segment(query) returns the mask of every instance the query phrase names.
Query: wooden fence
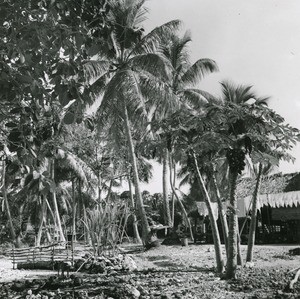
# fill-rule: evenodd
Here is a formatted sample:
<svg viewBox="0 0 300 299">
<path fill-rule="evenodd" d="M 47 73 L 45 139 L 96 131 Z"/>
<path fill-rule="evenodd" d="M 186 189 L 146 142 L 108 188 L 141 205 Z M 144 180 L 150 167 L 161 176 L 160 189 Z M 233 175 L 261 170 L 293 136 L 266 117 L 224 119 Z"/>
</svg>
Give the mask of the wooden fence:
<svg viewBox="0 0 300 299">
<path fill-rule="evenodd" d="M 20 248 L 13 248 L 11 251 L 11 257 L 13 265 L 13 269 L 16 269 L 18 264 L 25 263 L 30 263 L 34 264 L 40 262 L 52 262 L 53 264 L 57 261 L 70 261 L 73 266 L 74 260 L 74 254 L 73 247 L 67 243 L 57 243 L 45 246 L 34 247 Z"/>
</svg>

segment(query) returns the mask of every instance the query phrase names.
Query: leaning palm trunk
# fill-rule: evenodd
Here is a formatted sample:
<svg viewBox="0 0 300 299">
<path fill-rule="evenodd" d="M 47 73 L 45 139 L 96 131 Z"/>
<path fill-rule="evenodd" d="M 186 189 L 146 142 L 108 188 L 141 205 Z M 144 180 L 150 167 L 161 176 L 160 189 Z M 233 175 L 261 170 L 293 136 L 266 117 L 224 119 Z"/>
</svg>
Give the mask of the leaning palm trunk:
<svg viewBox="0 0 300 299">
<path fill-rule="evenodd" d="M 169 155 L 168 150 L 166 147 L 163 151 L 163 179 L 162 177 L 163 183 L 163 197 L 164 217 L 164 224 L 170 227 L 172 227 L 172 222 L 170 210 L 168 197 L 167 182 L 168 181 L 167 178 L 168 172 L 167 174 L 168 166 L 168 157 Z"/>
<path fill-rule="evenodd" d="M 176 180 L 172 180 L 172 176 L 170 175 L 170 184 L 172 191 L 173 195 L 175 196 L 177 201 L 179 204 L 181 210 L 184 216 L 185 221 L 189 229 L 190 237 L 193 242 L 194 240 L 193 232 L 192 230 L 192 226 L 186 210 L 181 200 L 177 194 L 174 184 L 174 181 Z M 170 168 L 170 172 L 171 174 L 172 168 L 172 160 L 170 156 L 169 161 Z M 173 222 L 174 220 L 174 215 L 173 217 Z"/>
<path fill-rule="evenodd" d="M 226 271 L 226 277 L 229 279 L 234 278 L 236 277 L 237 259 L 237 215 L 236 213 L 237 207 L 236 192 L 238 172 L 236 171 L 235 171 L 230 173 L 230 197 L 229 204 L 230 202 L 229 210 L 230 208 L 229 219 L 229 223 L 228 246 L 228 255 Z"/>
<path fill-rule="evenodd" d="M 257 214 L 257 206 L 258 196 L 260 189 L 262 178 L 262 163 L 260 163 L 256 182 L 255 190 L 254 190 L 252 206 L 251 219 L 249 232 L 248 243 L 246 260 L 247 262 L 251 262 L 253 257 L 253 249 L 255 241 L 256 222 Z"/>
<path fill-rule="evenodd" d="M 138 229 L 136 213 L 134 198 L 132 189 L 132 185 L 129 174 L 128 176 L 128 181 L 130 197 L 130 205 L 131 207 L 134 212 L 132 213 L 133 225 L 133 229 L 134 239 L 135 243 L 140 244 L 142 243 Z"/>
<path fill-rule="evenodd" d="M 207 207 L 209 215 L 210 222 L 212 230 L 215 252 L 217 268 L 217 273 L 222 273 L 224 269 L 224 264 L 221 247 L 221 243 L 218 229 L 216 220 L 212 210 L 211 201 L 209 194 L 207 190 L 203 179 L 199 169 L 197 159 L 195 153 L 193 153 L 193 159 L 196 170 L 197 179 L 200 187 L 203 191 L 205 195 L 204 197 Z"/>
<path fill-rule="evenodd" d="M 226 250 L 226 255 L 228 252 L 228 225 L 226 215 L 226 210 L 225 212 L 222 203 L 220 191 L 218 186 L 215 174 L 215 166 L 213 170 L 212 181 L 213 185 L 215 190 L 218 207 L 219 216 L 220 216 L 223 234 L 224 242 Z"/>
<path fill-rule="evenodd" d="M 127 108 L 126 104 L 124 102 L 124 109 L 125 127 L 128 143 L 131 160 L 134 179 L 135 191 L 136 196 L 137 200 L 137 204 L 142 227 L 142 238 L 145 245 L 148 236 L 150 232 L 150 229 L 145 210 L 141 193 L 139 177 L 137 164 L 132 137 L 130 125 Z"/>
<path fill-rule="evenodd" d="M 52 197 L 54 206 L 54 210 L 56 221 L 56 223 L 60 238 L 60 241 L 65 242 L 66 240 L 63 231 L 60 216 L 57 201 L 56 195 L 56 191 L 54 190 L 52 194 Z M 54 183 L 55 179 L 55 161 L 53 158 L 51 165 L 50 164 L 51 170 L 51 178 Z"/>
</svg>

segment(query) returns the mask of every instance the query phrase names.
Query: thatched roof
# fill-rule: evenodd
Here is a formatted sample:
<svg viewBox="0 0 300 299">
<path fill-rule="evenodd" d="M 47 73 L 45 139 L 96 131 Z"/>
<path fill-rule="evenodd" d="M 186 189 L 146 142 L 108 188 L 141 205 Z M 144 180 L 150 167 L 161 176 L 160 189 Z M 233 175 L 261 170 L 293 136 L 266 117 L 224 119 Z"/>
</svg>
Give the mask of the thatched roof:
<svg viewBox="0 0 300 299">
<path fill-rule="evenodd" d="M 274 194 L 300 190 L 300 171 L 295 173 L 291 173 L 285 174 L 279 173 L 269 176 L 263 176 L 262 182 L 260 190 L 260 194 Z M 256 180 L 255 178 L 243 178 L 239 180 L 237 190 L 237 198 L 243 198 L 252 195 L 255 188 Z"/>
<path fill-rule="evenodd" d="M 279 173 L 274 175 L 268 176 L 263 177 L 260 193 L 258 200 L 257 207 L 258 209 L 265 205 L 275 208 L 278 207 L 296 207 L 300 205 L 300 173 L 296 173 L 286 174 Z M 246 179 L 244 178 L 239 181 L 238 188 L 238 209 L 241 217 L 242 217 L 251 206 L 253 193 L 256 184 L 255 179 L 248 178 Z"/>
<path fill-rule="evenodd" d="M 263 177 L 260 191 L 260 195 L 258 199 L 257 207 L 259 210 L 262 206 L 267 205 L 271 207 L 295 207 L 300 206 L 300 173 L 292 173 L 286 174 L 278 173 L 273 175 Z M 237 199 L 238 217 L 245 217 L 251 207 L 253 194 L 256 183 L 256 178 L 242 178 L 238 180 L 237 193 Z M 198 213 L 205 216 L 208 215 L 208 210 L 204 201 L 196 201 Z M 216 218 L 218 218 L 218 208 L 217 203 L 212 200 L 212 208 Z M 224 203 L 224 208 L 227 209 L 226 203 Z"/>
</svg>

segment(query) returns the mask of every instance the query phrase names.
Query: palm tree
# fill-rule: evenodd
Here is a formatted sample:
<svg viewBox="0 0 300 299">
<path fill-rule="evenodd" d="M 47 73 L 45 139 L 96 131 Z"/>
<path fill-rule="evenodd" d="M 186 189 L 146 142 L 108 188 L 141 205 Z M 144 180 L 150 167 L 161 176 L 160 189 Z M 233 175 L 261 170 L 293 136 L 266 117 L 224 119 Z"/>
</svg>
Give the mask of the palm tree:
<svg viewBox="0 0 300 299">
<path fill-rule="evenodd" d="M 189 58 L 188 45 L 191 40 L 190 32 L 187 31 L 182 38 L 175 34 L 168 36 L 163 40 L 159 50 L 171 66 L 171 74 L 168 83 L 171 88 L 173 96 L 171 102 L 161 102 L 161 104 L 156 107 L 152 120 L 159 120 L 169 116 L 182 106 L 197 108 L 195 109 L 203 108 L 204 104 L 213 98 L 209 93 L 195 88 L 193 87 L 207 74 L 209 74 L 218 70 L 216 63 L 210 59 L 200 59 L 191 65 Z M 162 151 L 163 175 L 163 188 L 165 215 L 165 221 L 168 226 L 172 222 L 167 193 L 167 172 L 169 159 L 168 156 L 171 155 L 170 138 L 169 134 L 163 135 L 164 142 Z"/>
<path fill-rule="evenodd" d="M 145 0 L 120 0 L 122 1 L 111 1 L 111 8 L 107 16 L 108 21 L 111 25 L 111 30 L 109 36 L 110 48 L 108 52 L 103 46 L 98 55 L 97 60 L 86 62 L 86 73 L 88 78 L 95 78 L 93 83 L 94 87 L 103 86 L 103 82 L 107 80 L 98 112 L 98 125 L 101 129 L 105 126 L 114 138 L 124 131 L 121 127 L 124 127 L 133 171 L 135 189 L 137 198 L 138 208 L 141 219 L 143 231 L 143 240 L 145 241 L 150 230 L 145 211 L 141 194 L 137 162 L 135 151 L 135 145 L 132 135 L 132 127 L 136 128 L 144 126 L 147 119 L 149 108 L 153 103 L 154 98 L 156 101 L 165 100 L 167 96 L 169 88 L 162 82 L 167 78 L 169 74 L 166 60 L 160 55 L 155 53 L 158 42 L 162 34 L 166 34 L 173 31 L 181 23 L 178 21 L 172 21 L 155 29 L 143 37 L 143 30 L 140 26 L 145 17 L 146 9 L 143 7 Z"/>
</svg>

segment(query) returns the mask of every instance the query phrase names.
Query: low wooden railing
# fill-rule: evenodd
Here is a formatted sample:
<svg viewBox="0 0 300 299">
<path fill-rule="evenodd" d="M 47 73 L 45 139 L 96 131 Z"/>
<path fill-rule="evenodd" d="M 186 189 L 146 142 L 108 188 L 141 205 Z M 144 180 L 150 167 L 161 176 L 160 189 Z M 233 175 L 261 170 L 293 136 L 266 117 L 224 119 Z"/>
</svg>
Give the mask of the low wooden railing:
<svg viewBox="0 0 300 299">
<path fill-rule="evenodd" d="M 69 261 L 74 262 L 74 252 L 72 247 L 66 242 L 64 243 L 57 243 L 45 246 L 34 247 L 20 248 L 13 248 L 11 251 L 11 257 L 13 265 L 13 269 L 16 269 L 18 264 L 24 263 L 28 263 L 49 262 L 53 263 L 57 261 Z"/>
</svg>

